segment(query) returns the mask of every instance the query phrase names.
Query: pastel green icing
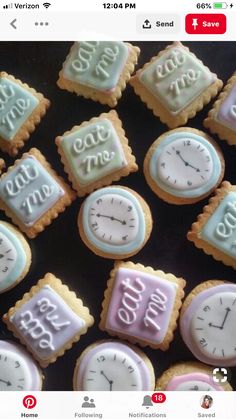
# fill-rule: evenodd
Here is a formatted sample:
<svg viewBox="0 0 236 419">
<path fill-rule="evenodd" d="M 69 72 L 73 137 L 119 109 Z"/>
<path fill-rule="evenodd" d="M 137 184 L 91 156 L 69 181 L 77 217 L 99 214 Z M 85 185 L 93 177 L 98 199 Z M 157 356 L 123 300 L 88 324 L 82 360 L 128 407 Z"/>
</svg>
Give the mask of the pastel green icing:
<svg viewBox="0 0 236 419">
<path fill-rule="evenodd" d="M 122 42 L 111 42 L 113 41 L 106 42 L 91 41 L 87 42 L 76 42 L 73 46 L 68 57 L 63 67 L 63 77 L 72 81 L 95 89 L 101 91 L 112 91 L 116 86 L 123 69 L 126 63 L 129 52 L 128 47 Z"/>
<path fill-rule="evenodd" d="M 202 63 L 186 50 L 180 46 L 170 49 L 156 59 L 142 71 L 139 77 L 141 82 L 163 105 L 170 113 L 177 114 L 195 99 L 211 84 L 215 81 L 216 76 L 209 71 Z"/>
<path fill-rule="evenodd" d="M 220 203 L 203 228 L 199 235 L 202 239 L 211 244 L 216 248 L 235 259 L 236 259 L 236 193 L 232 192 L 229 192 Z"/>
<path fill-rule="evenodd" d="M 31 226 L 57 202 L 65 193 L 60 185 L 40 163 L 34 156 L 29 155 L 18 162 L 11 171 L 7 172 L 3 179 L 0 182 L 0 197 L 22 223 L 27 226 Z"/>
<path fill-rule="evenodd" d="M 127 165 L 121 144 L 117 134 L 111 122 L 106 119 L 102 119 L 94 123 L 92 123 L 70 134 L 63 137 L 61 143 L 63 151 L 71 171 L 78 182 L 79 185 L 87 185 L 92 183 L 115 171 L 116 171 Z"/>
<path fill-rule="evenodd" d="M 34 96 L 27 90 L 22 87 L 18 84 L 4 77 L 0 79 L 0 137 L 7 141 L 11 141 L 13 139 L 17 132 L 25 122 L 39 103 L 39 100 Z"/>
</svg>

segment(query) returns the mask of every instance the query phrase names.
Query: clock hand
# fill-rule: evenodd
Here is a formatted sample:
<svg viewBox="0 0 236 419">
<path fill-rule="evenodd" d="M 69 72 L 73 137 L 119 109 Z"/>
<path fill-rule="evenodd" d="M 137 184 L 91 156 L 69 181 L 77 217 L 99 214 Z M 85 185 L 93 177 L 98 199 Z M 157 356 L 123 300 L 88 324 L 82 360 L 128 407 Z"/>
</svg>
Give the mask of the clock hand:
<svg viewBox="0 0 236 419">
<path fill-rule="evenodd" d="M 197 168 L 186 161 L 185 160 L 182 156 L 179 150 L 176 150 L 176 155 L 178 155 L 180 159 L 184 162 L 185 166 L 187 166 L 193 168 L 195 170 L 197 171 L 195 172 L 200 172 L 199 168 Z"/>
<path fill-rule="evenodd" d="M 215 325 L 211 323 L 209 323 L 209 326 L 212 327 L 217 328 L 223 330 L 223 328 L 229 313 L 231 310 L 230 308 L 226 308 L 226 313 L 222 323 L 221 326 Z"/>
<path fill-rule="evenodd" d="M 4 257 L 4 255 L 0 254 L 0 259 Z"/>
<path fill-rule="evenodd" d="M 223 329 L 225 323 L 229 313 L 231 310 L 230 308 L 226 308 L 226 312 L 223 322 L 221 326 L 221 329 Z"/>
<path fill-rule="evenodd" d="M 108 390 L 112 391 L 112 389 L 113 381 L 108 379 L 108 378 L 104 373 L 103 371 L 100 371 L 101 375 L 104 376 L 104 377 L 108 382 L 110 386 L 110 389 Z"/>
<path fill-rule="evenodd" d="M 101 217 L 103 218 L 107 218 L 111 220 L 111 221 L 115 221 L 119 222 L 123 225 L 126 225 L 126 221 L 124 219 L 123 221 L 112 216 L 110 216 L 98 213 L 98 214 L 95 215 L 99 218 Z"/>
<path fill-rule="evenodd" d="M 222 329 L 222 327 L 217 325 L 215 325 L 210 322 L 208 325 L 211 327 L 218 328 L 218 329 Z"/>
<path fill-rule="evenodd" d="M 110 381 L 109 385 L 110 383 L 110 391 L 112 391 L 112 389 L 113 381 Z"/>
<path fill-rule="evenodd" d="M 0 379 L 0 382 L 2 382 L 8 386 L 11 386 L 12 385 L 10 381 L 7 381 Z"/>
</svg>

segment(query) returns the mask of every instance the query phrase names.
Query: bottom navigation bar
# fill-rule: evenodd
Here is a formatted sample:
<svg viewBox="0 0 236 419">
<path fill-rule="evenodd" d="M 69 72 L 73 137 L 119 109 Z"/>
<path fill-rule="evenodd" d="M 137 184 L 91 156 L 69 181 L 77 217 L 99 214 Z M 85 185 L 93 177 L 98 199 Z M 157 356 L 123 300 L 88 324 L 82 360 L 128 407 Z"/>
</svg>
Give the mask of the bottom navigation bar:
<svg viewBox="0 0 236 419">
<path fill-rule="evenodd" d="M 235 419 L 236 415 L 236 392 L 231 392 L 223 391 L 206 393 L 195 391 L 188 392 L 158 392 L 152 393 L 134 392 L 36 392 L 29 394 L 22 392 L 0 392 L 0 412 L 1 418 L 8 419 L 32 418 L 47 419 L 74 419 L 85 418 L 116 419 L 148 418 L 185 419 L 206 418 L 231 419 Z"/>
</svg>

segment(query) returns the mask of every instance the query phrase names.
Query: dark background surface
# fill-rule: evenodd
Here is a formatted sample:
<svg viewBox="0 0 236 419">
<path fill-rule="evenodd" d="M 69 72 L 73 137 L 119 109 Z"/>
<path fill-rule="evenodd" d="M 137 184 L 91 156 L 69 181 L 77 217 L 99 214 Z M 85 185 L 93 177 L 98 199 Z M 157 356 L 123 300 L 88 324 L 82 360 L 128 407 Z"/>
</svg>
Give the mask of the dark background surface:
<svg viewBox="0 0 236 419">
<path fill-rule="evenodd" d="M 120 117 L 139 167 L 138 172 L 120 180 L 119 184 L 132 188 L 142 195 L 150 206 L 154 223 L 150 239 L 146 245 L 132 260 L 185 278 L 187 282 L 186 295 L 200 282 L 210 279 L 219 279 L 235 282 L 236 275 L 234 270 L 206 255 L 186 239 L 186 233 L 209 199 L 193 205 L 179 206 L 171 205 L 162 201 L 150 190 L 145 181 L 142 170 L 143 161 L 148 148 L 157 137 L 168 129 L 141 101 L 134 93 L 132 87 L 128 85 L 116 109 Z M 82 339 L 54 363 L 44 370 L 45 378 L 43 390 L 72 390 L 72 382 L 73 372 L 77 357 L 90 344 L 99 339 L 109 338 L 109 334 L 101 332 L 98 328 L 103 295 L 113 262 L 96 256 L 84 245 L 79 236 L 77 228 L 77 215 L 83 199 L 78 199 L 35 239 L 30 241 L 33 257 L 31 268 L 26 278 L 15 288 L 6 293 L 0 295 L 0 318 L 33 285 L 48 272 L 52 272 L 77 293 L 88 307 L 95 319 L 95 324 Z M 0 71 L 6 71 L 33 87 L 51 100 L 51 107 L 19 155 L 33 147 L 38 147 L 58 173 L 67 180 L 54 141 L 56 136 L 61 134 L 84 121 L 111 109 L 110 108 L 59 89 L 56 84 L 59 71 L 72 43 L 62 42 L 18 42 L 1 42 L 0 47 Z M 236 69 L 236 42 L 190 42 L 185 44 L 214 72 L 225 82 Z M 157 377 L 174 362 L 194 359 L 176 330 L 174 339 L 167 352 L 145 348 L 145 352 L 150 358 L 154 366 Z M 222 149 L 226 162 L 225 179 L 236 185 L 236 148 L 214 137 Z M 138 68 L 166 46 L 165 42 L 136 43 L 141 49 Z M 204 130 L 202 123 L 212 103 L 198 113 L 196 117 L 188 122 L 187 126 Z M 12 337 L 0 319 L 0 337 L 8 338 Z M 236 391 L 236 368 L 231 368 L 231 383 Z M 2 153 L 8 167 L 15 161 Z M 0 219 L 8 220 L 1 211 Z"/>
</svg>

